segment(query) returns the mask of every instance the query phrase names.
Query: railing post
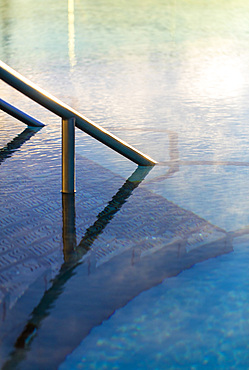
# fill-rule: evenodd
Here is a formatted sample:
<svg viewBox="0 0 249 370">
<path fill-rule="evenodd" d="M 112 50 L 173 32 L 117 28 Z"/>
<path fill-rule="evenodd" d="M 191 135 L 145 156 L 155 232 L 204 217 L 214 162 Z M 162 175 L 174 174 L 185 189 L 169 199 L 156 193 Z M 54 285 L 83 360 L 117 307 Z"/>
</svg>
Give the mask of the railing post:
<svg viewBox="0 0 249 370">
<path fill-rule="evenodd" d="M 68 119 L 63 118 L 62 121 L 62 193 L 75 193 L 75 118 L 73 117 Z"/>
</svg>

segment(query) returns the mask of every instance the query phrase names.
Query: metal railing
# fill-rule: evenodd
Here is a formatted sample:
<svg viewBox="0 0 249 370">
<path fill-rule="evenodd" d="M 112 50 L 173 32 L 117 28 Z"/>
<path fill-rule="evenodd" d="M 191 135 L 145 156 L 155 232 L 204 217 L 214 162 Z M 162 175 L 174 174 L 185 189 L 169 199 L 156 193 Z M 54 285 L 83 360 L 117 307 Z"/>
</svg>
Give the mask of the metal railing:
<svg viewBox="0 0 249 370">
<path fill-rule="evenodd" d="M 0 77 L 3 81 L 41 105 L 62 118 L 62 143 L 62 174 L 63 178 L 62 183 L 62 192 L 71 193 L 75 191 L 74 182 L 74 153 L 75 149 L 74 130 L 74 126 L 80 129 L 117 152 L 141 166 L 154 166 L 157 162 L 151 158 L 131 146 L 92 121 L 88 119 L 72 108 L 68 106 L 27 79 L 0 60 Z M 8 114 L 12 114 L 9 110 Z"/>
<path fill-rule="evenodd" d="M 44 125 L 43 123 L 34 118 L 20 110 L 12 105 L 8 103 L 2 99 L 0 99 L 0 109 L 11 115 L 29 126 L 34 127 L 43 127 Z"/>
</svg>

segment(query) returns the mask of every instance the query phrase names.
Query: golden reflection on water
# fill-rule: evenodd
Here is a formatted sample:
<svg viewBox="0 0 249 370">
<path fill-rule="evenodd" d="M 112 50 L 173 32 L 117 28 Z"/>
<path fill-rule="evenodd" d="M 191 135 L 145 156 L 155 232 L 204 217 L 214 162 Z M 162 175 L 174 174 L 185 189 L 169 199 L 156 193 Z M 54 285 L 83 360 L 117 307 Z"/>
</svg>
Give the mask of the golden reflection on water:
<svg viewBox="0 0 249 370">
<path fill-rule="evenodd" d="M 75 28 L 74 23 L 75 19 L 74 14 L 74 0 L 68 0 L 68 50 L 70 65 L 71 69 L 73 69 L 76 64 L 75 45 Z"/>
</svg>

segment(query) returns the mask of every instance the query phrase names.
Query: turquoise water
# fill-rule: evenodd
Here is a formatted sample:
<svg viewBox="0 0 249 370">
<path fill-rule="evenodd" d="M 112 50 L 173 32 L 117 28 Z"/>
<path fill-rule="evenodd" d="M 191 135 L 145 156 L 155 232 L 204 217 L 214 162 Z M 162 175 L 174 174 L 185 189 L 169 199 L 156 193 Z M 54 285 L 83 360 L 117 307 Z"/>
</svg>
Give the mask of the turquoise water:
<svg viewBox="0 0 249 370">
<path fill-rule="evenodd" d="M 86 116 L 158 161 L 158 165 L 147 175 L 142 186 L 203 218 L 228 232 L 244 231 L 244 240 L 234 239 L 234 252 L 200 264 L 176 277 L 165 280 L 161 285 L 141 294 L 100 326 L 95 328 L 60 368 L 82 367 L 103 369 L 128 368 L 236 368 L 245 369 L 249 367 L 248 350 L 248 311 L 247 304 L 249 292 L 247 280 L 248 245 L 246 237 L 249 223 L 248 189 L 249 165 L 249 139 L 248 116 L 249 82 L 248 20 L 249 8 L 247 1 L 169 0 L 124 1 L 100 0 L 39 1 L 0 0 L 0 52 L 2 60 L 31 80 Z M 53 151 L 59 158 L 60 142 L 60 120 L 56 117 L 1 82 L 1 97 L 47 124 L 4 165 L 35 155 L 42 161 L 42 156 Z M 126 179 L 133 172 L 136 166 L 81 132 L 76 133 L 76 153 L 92 160 Z M 0 112 L 0 143 L 2 148 L 23 129 L 23 125 Z"/>
<path fill-rule="evenodd" d="M 234 253 L 201 263 L 173 278 L 167 279 L 160 285 L 141 294 L 113 315 L 110 319 L 94 329 L 90 334 L 72 354 L 68 356 L 65 362 L 60 366 L 61 370 L 74 368 L 81 369 L 203 369 L 247 369 L 249 364 L 249 356 L 248 333 L 249 328 L 248 291 L 249 287 L 247 266 L 249 262 L 248 245 L 241 240 Z"/>
</svg>

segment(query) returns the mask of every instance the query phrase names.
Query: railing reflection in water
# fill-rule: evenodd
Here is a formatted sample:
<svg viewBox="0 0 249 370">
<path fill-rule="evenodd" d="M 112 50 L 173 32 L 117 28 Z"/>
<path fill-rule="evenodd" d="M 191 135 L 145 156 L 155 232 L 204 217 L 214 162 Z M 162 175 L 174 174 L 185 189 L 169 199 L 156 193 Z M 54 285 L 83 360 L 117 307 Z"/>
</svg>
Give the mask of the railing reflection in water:
<svg viewBox="0 0 249 370">
<path fill-rule="evenodd" d="M 93 225 L 86 230 L 85 234 L 77 246 L 75 219 L 76 215 L 75 208 L 75 194 L 68 194 L 62 193 L 62 205 L 63 227 L 62 233 L 63 241 L 63 245 L 64 261 L 57 276 L 53 279 L 52 286 L 44 294 L 39 304 L 34 309 L 29 320 L 21 333 L 15 342 L 13 351 L 10 355 L 10 359 L 4 364 L 3 369 L 9 369 L 16 366 L 25 360 L 26 355 L 29 350 L 33 339 L 37 334 L 41 325 L 43 320 L 50 314 L 50 311 L 61 294 L 63 293 L 66 282 L 74 275 L 74 271 L 81 263 L 81 259 L 90 249 L 94 241 L 103 231 L 106 226 L 113 218 L 130 196 L 135 188 L 136 189 L 150 171 L 152 167 L 138 167 L 118 191 L 112 198 L 103 211 L 98 214 L 96 220 Z"/>
<path fill-rule="evenodd" d="M 78 332 L 74 333 L 75 338 L 70 339 L 71 351 L 86 336 L 93 327 L 99 324 L 111 315 L 113 311 L 125 304 L 140 292 L 157 284 L 164 278 L 176 274 L 197 262 L 232 250 L 232 237 L 223 230 L 222 238 L 209 245 L 206 252 L 196 250 L 186 253 L 186 247 L 187 241 L 173 242 L 164 253 L 159 252 L 149 256 L 141 262 L 135 249 L 131 259 L 130 251 L 116 258 L 116 262 L 107 264 L 102 269 L 96 268 L 95 250 L 93 244 L 143 179 L 150 170 L 150 167 L 138 167 L 134 174 L 127 180 L 102 211 L 98 214 L 95 222 L 86 231 L 81 241 L 77 244 L 76 230 L 75 194 L 62 194 L 63 231 L 62 229 L 64 261 L 57 276 L 53 279 L 51 287 L 44 294 L 40 302 L 35 308 L 21 333 L 14 343 L 14 350 L 2 369 L 9 369 L 22 363 L 26 365 L 25 359 L 28 354 L 33 351 L 33 340 L 45 324 L 44 320 L 51 315 L 60 298 L 64 296 L 67 284 L 76 275 L 77 283 L 80 287 L 79 295 L 70 293 L 70 299 L 66 302 L 65 321 L 61 328 L 55 325 L 49 329 L 55 341 L 61 334 L 65 339 L 61 346 L 54 346 L 49 354 L 45 348 L 44 362 L 47 357 L 47 367 L 52 360 L 56 366 L 60 363 L 68 352 L 65 343 L 68 339 L 66 330 L 70 330 L 71 315 L 77 314 L 77 306 L 81 303 L 83 325 L 79 324 Z M 173 171 L 177 171 L 177 162 L 178 156 L 171 155 L 172 165 L 171 172 L 166 174 L 167 178 Z M 175 205 L 174 211 L 180 214 L 185 211 Z M 84 270 L 84 279 L 77 273 Z M 177 137 L 173 136 L 174 141 L 177 142 Z M 166 225 L 169 220 L 163 219 Z M 182 223 L 182 227 L 188 226 Z"/>
<path fill-rule="evenodd" d="M 41 128 L 33 128 L 27 127 L 22 133 L 18 135 L 4 147 L 5 148 L 0 149 L 0 165 L 8 158 L 9 158 L 27 141 L 38 132 Z"/>
</svg>

